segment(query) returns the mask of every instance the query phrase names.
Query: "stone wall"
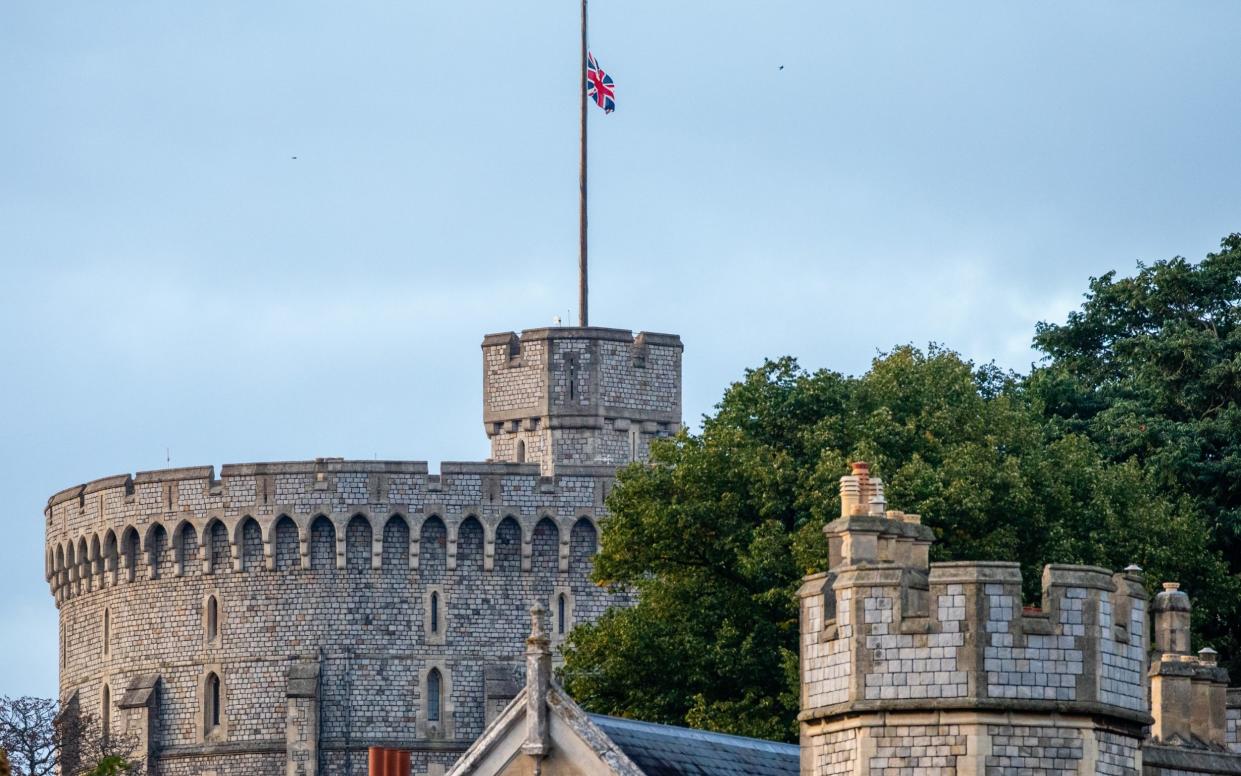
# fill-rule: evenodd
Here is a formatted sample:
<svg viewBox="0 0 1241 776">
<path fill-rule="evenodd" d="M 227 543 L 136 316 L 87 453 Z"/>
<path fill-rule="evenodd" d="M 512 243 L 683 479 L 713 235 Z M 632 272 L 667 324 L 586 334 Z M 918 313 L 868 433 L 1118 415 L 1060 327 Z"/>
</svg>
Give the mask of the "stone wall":
<svg viewBox="0 0 1241 776">
<path fill-rule="evenodd" d="M 1146 712 L 1145 647 L 1146 599 L 1139 579 L 1127 573 L 1115 574 L 1088 567 L 1049 566 L 1044 575 L 1044 606 L 1038 610 L 1021 607 L 1021 574 L 1017 564 L 993 563 L 933 563 L 924 577 L 898 567 L 878 565 L 846 567 L 808 579 L 802 590 L 803 709 L 829 709 L 840 704 L 872 707 L 882 701 L 885 708 L 904 705 L 914 707 L 928 699 L 940 700 L 940 707 L 977 707 L 1001 705 L 1046 706 L 1075 702 L 1113 708 L 1138 720 Z"/>
<path fill-rule="evenodd" d="M 545 475 L 564 465 L 593 464 L 622 465 L 647 458 L 651 440 L 677 432 L 681 421 L 681 341 L 673 335 L 631 332 L 617 329 L 563 327 L 488 335 L 483 342 L 484 380 L 484 423 L 492 445 L 492 460 L 512 462 L 537 462 Z"/>
<path fill-rule="evenodd" d="M 882 484 L 862 463 L 841 484 L 842 517 L 826 526 L 829 572 L 806 577 L 801 589 L 801 726 L 804 776 L 913 776 L 917 774 L 986 774 L 1056 776 L 1090 773 L 1139 776 L 1144 728 L 1150 724 L 1147 684 L 1148 601 L 1138 568 L 1116 573 L 1094 567 L 1055 565 L 1044 567 L 1040 602 L 1025 606 L 1019 564 L 998 562 L 928 563 L 928 549 L 935 536 L 917 517 L 885 508 Z"/>
<path fill-rule="evenodd" d="M 564 630 L 628 599 L 596 587 L 588 578 L 612 467 L 561 467 L 553 477 L 540 476 L 537 465 L 445 463 L 437 476 L 422 463 L 322 461 L 224 466 L 217 480 L 209 467 L 107 478 L 60 492 L 46 508 L 48 580 L 61 612 L 61 699 L 76 697 L 81 709 L 99 714 L 105 686 L 114 702 L 150 675 L 159 676 L 149 702 L 156 774 L 365 773 L 365 746 L 385 745 L 415 750 L 415 774 L 447 765 L 484 729 L 488 667 L 520 677 L 528 608 L 534 600 L 565 614 Z M 438 720 L 430 719 L 429 675 L 437 670 L 441 688 Z M 220 683 L 219 725 L 211 719 L 212 676 Z M 299 745 L 311 768 L 286 770 Z M 437 598 L 436 628 L 431 628 L 431 594 Z M 296 742 L 309 724 L 313 740 Z"/>
</svg>

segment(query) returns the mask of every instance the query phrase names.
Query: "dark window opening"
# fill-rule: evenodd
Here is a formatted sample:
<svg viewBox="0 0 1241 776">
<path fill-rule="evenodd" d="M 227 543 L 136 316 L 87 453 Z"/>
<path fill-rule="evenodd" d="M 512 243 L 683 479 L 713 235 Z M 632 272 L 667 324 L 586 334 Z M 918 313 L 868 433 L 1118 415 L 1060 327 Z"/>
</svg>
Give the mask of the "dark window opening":
<svg viewBox="0 0 1241 776">
<path fill-rule="evenodd" d="M 218 635 L 218 606 L 217 599 L 213 596 L 208 598 L 207 611 L 207 642 L 215 641 Z"/>
<path fill-rule="evenodd" d="M 440 721 L 441 711 L 441 676 L 438 669 L 432 669 L 429 674 L 427 680 L 427 715 L 428 721 L 435 722 Z"/>
<path fill-rule="evenodd" d="M 221 685 L 219 677 L 213 673 L 208 676 L 207 683 L 208 706 L 206 718 L 207 717 L 208 728 L 211 729 L 219 726 L 221 722 Z"/>
</svg>

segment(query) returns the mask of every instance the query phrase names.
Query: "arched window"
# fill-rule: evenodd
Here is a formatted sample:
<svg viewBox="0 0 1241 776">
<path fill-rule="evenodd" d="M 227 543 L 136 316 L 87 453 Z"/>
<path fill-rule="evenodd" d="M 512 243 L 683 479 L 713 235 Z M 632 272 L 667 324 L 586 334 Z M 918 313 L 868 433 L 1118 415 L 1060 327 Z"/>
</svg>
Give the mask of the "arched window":
<svg viewBox="0 0 1241 776">
<path fill-rule="evenodd" d="M 207 676 L 206 687 L 205 726 L 208 733 L 221 725 L 221 686 L 220 679 L 214 672 Z"/>
<path fill-rule="evenodd" d="M 442 677 L 438 669 L 433 668 L 429 673 L 427 679 L 427 720 L 430 722 L 440 722 L 441 712 Z"/>
<path fill-rule="evenodd" d="M 557 634 L 564 635 L 566 631 L 566 626 L 567 614 L 566 610 L 567 606 L 566 595 L 562 593 L 557 596 Z"/>
<path fill-rule="evenodd" d="M 103 631 L 102 635 L 103 647 L 103 654 L 108 655 L 110 651 L 110 609 L 105 608 L 103 615 Z"/>
<path fill-rule="evenodd" d="M 526 459 L 526 446 L 524 440 L 518 440 L 516 447 L 516 463 L 525 463 Z"/>
<path fill-rule="evenodd" d="M 439 596 L 438 592 L 432 592 L 430 602 L 430 628 L 432 633 L 438 634 L 440 630 L 439 613 Z"/>
<path fill-rule="evenodd" d="M 111 703 L 110 690 L 109 686 L 105 684 L 102 690 L 101 703 L 101 731 L 103 739 L 106 741 L 110 732 L 110 713 Z"/>
<path fill-rule="evenodd" d="M 206 638 L 208 643 L 216 641 L 219 632 L 218 611 L 218 603 L 215 596 L 209 596 L 207 603 L 206 628 Z"/>
</svg>

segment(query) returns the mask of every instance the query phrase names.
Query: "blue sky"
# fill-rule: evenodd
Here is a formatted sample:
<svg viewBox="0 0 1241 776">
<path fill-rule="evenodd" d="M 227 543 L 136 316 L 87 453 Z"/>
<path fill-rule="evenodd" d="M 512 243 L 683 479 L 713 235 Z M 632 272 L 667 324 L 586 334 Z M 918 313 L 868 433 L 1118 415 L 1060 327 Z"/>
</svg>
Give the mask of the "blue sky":
<svg viewBox="0 0 1241 776">
<path fill-rule="evenodd" d="M 56 693 L 56 611 L 43 580 L 41 507 L 56 489 L 112 473 L 179 465 L 335 456 L 443 461 L 485 458 L 478 347 L 483 333 L 546 325 L 576 307 L 577 9 L 575 2 L 115 2 L 10 0 L 0 5 L 0 485 L 4 498 L 0 577 L 0 695 Z M 592 324 L 680 333 L 684 339 L 686 420 L 708 411 L 728 382 L 767 356 L 794 354 L 806 365 L 859 373 L 877 352 L 900 343 L 939 341 L 975 359 L 1026 370 L 1034 322 L 1060 319 L 1078 303 L 1089 276 L 1179 254 L 1198 259 L 1241 225 L 1241 67 L 1234 48 L 1241 8 L 1234 0 L 1190 2 L 668 2 L 594 0 L 591 49 L 618 84 L 618 112 L 591 114 Z"/>
</svg>

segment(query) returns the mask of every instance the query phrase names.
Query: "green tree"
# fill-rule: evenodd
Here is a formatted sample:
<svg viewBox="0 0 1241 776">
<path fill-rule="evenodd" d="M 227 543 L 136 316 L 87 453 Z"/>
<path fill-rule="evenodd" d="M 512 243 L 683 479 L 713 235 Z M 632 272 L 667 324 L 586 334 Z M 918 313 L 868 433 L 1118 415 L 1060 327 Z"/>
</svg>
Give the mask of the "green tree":
<svg viewBox="0 0 1241 776">
<path fill-rule="evenodd" d="M 1108 460 L 1137 467 L 1162 490 L 1187 499 L 1178 509 L 1185 520 L 1197 520 L 1209 534 L 1210 560 L 1226 559 L 1234 576 L 1241 573 L 1241 235 L 1234 234 L 1223 240 L 1221 249 L 1194 265 L 1180 257 L 1140 266 L 1133 277 L 1117 279 L 1115 272 L 1091 279 L 1083 305 L 1062 324 L 1039 323 L 1035 343 L 1047 358 L 1029 377 L 1029 394 L 1060 435 L 1086 434 Z M 1196 596 L 1195 631 L 1226 657 L 1236 655 L 1241 641 L 1241 599 L 1235 579 L 1216 579 L 1195 564 L 1184 569 L 1186 588 Z"/>
<path fill-rule="evenodd" d="M 100 759 L 96 765 L 88 772 L 88 776 L 127 776 L 136 772 L 137 766 L 121 755 L 109 755 Z"/>
<path fill-rule="evenodd" d="M 821 527 L 839 513 L 838 481 L 850 460 L 865 459 L 887 482 L 890 503 L 921 515 L 939 536 L 933 559 L 1013 559 L 1022 563 L 1028 597 L 1037 598 L 1041 566 L 1048 562 L 1092 563 L 1117 568 L 1136 561 L 1157 577 L 1203 556 L 1207 537 L 1184 502 L 1166 496 L 1139 466 L 1107 463 L 1087 438 L 1069 432 L 1048 436 L 1046 420 L 1015 378 L 988 366 L 977 368 L 949 350 L 903 347 L 875 360 L 868 374 L 854 378 L 827 371 L 808 373 L 788 358 L 767 362 L 730 387 L 699 435 L 686 433 L 653 447 L 650 465 L 633 465 L 619 474 L 595 567 L 596 580 L 631 587 L 639 596 L 634 608 L 610 611 L 596 623 L 573 630 L 563 677 L 572 695 L 596 711 L 770 738 L 795 739 L 798 704 L 796 590 L 804 574 L 822 569 L 828 555 Z"/>
</svg>

